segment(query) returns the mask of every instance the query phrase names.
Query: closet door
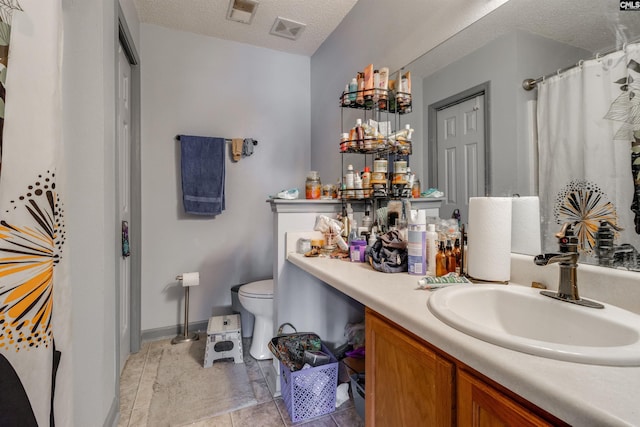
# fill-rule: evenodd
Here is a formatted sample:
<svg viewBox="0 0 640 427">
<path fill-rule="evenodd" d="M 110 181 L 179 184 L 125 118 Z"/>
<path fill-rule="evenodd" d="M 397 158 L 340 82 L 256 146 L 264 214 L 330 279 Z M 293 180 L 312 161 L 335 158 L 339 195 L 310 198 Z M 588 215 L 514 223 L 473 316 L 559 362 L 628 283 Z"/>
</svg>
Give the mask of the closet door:
<svg viewBox="0 0 640 427">
<path fill-rule="evenodd" d="M 449 106 L 437 111 L 437 152 L 438 188 L 445 193 L 445 199 L 441 207 L 441 218 L 450 218 L 455 209 L 459 209 L 463 223 L 468 223 L 468 203 L 470 197 L 484 196 L 485 181 L 484 100 L 484 95 L 480 95 L 465 101 Z"/>
</svg>

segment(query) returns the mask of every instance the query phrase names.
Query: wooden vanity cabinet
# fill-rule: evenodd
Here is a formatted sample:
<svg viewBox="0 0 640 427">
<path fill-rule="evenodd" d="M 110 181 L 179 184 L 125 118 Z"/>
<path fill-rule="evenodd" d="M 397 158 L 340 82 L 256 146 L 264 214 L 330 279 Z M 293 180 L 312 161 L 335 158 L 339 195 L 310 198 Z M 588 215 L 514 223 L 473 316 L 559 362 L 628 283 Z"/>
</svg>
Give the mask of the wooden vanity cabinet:
<svg viewBox="0 0 640 427">
<path fill-rule="evenodd" d="M 557 425 L 546 421 L 508 397 L 503 393 L 466 371 L 458 369 L 457 376 L 457 405 L 458 425 L 463 426 L 483 427 L 514 426 L 522 427 L 547 426 Z"/>
<path fill-rule="evenodd" d="M 365 417 L 367 426 L 387 427 L 392 426 L 451 426 L 454 421 L 454 385 L 455 365 L 426 346 L 418 338 L 367 308 L 366 313 L 366 344 Z"/>
<path fill-rule="evenodd" d="M 518 427 L 537 426 L 567 426 L 567 424 L 482 375 L 374 311 L 366 307 L 365 327 L 366 340 L 365 422 L 367 427 L 412 426 L 470 426 L 487 427 L 510 426 Z"/>
</svg>

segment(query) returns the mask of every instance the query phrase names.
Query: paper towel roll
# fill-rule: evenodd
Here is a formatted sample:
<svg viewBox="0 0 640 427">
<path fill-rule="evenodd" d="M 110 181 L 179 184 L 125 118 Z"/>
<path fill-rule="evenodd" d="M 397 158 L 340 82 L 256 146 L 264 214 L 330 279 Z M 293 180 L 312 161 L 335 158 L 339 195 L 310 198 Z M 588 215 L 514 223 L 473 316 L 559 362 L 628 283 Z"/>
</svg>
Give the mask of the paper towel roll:
<svg viewBox="0 0 640 427">
<path fill-rule="evenodd" d="M 188 287 L 195 286 L 199 285 L 199 272 L 185 272 L 187 273 L 182 273 L 182 286 L 184 287 Z"/>
<path fill-rule="evenodd" d="M 530 255 L 537 255 L 541 253 L 541 235 L 540 212 L 539 198 L 536 196 L 528 197 L 514 197 L 512 201 L 512 228 L 511 251 L 515 253 Z"/>
<path fill-rule="evenodd" d="M 472 197 L 469 202 L 468 249 L 468 274 L 473 278 L 485 281 L 510 281 L 511 243 L 512 204 L 511 197 Z"/>
</svg>

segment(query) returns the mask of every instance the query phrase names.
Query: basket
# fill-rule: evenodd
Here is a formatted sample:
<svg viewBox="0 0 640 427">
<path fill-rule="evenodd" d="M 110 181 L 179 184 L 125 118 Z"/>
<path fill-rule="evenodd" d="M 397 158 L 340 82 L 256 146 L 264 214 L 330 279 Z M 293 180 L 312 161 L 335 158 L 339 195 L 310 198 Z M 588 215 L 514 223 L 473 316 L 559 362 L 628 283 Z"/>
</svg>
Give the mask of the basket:
<svg viewBox="0 0 640 427">
<path fill-rule="evenodd" d="M 338 362 L 331 352 L 322 343 L 322 351 L 330 356 L 330 362 L 324 365 L 296 371 L 292 371 L 280 362 L 281 386 L 281 393 L 286 407 L 292 422 L 296 422 L 327 414 L 335 411 L 337 382 L 338 378 Z"/>
</svg>

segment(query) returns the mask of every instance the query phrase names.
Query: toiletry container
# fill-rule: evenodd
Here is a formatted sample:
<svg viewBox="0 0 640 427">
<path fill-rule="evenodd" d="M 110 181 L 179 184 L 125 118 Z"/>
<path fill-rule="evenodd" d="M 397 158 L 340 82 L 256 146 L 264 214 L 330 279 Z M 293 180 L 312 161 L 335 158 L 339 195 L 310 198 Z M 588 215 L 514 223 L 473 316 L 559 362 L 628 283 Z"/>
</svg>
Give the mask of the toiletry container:
<svg viewBox="0 0 640 427">
<path fill-rule="evenodd" d="M 347 169 L 347 173 L 345 175 L 346 194 L 345 195 L 346 198 L 353 198 L 355 195 L 354 189 L 355 187 L 355 173 L 353 167 L 353 165 L 348 165 Z"/>
<path fill-rule="evenodd" d="M 435 224 L 429 224 L 427 228 L 426 239 L 426 253 L 427 271 L 427 275 L 432 277 L 436 277 L 436 259 L 437 249 L 438 235 L 435 229 Z"/>
<path fill-rule="evenodd" d="M 362 174 L 362 184 L 364 192 L 364 197 L 366 198 L 370 197 L 371 191 L 371 174 L 370 170 L 368 166 L 365 166 L 364 170 Z"/>
<path fill-rule="evenodd" d="M 320 199 L 321 191 L 321 183 L 318 171 L 310 171 L 307 177 L 305 185 L 305 189 L 306 199 Z"/>
<path fill-rule="evenodd" d="M 426 275 L 426 216 L 424 210 L 412 210 L 410 213 L 410 218 L 408 226 L 408 244 L 407 248 L 408 262 L 408 273 L 414 275 Z"/>
</svg>

